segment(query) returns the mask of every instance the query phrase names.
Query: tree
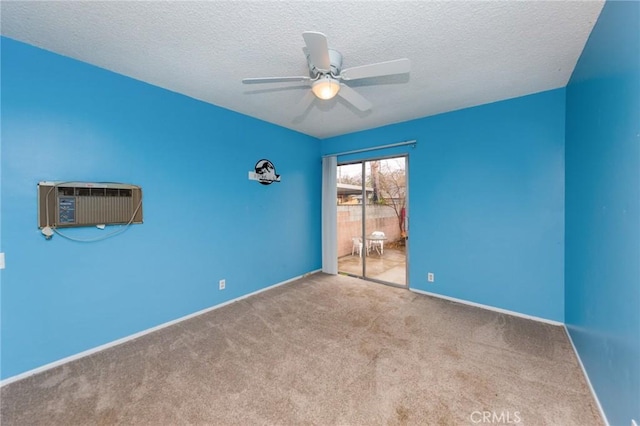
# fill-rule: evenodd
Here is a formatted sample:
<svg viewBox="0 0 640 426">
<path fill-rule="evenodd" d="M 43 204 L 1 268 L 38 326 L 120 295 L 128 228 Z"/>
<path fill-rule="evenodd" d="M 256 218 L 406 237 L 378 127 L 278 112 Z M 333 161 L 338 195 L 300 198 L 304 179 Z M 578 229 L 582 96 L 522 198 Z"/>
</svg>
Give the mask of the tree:
<svg viewBox="0 0 640 426">
<path fill-rule="evenodd" d="M 380 192 L 380 161 L 372 161 L 370 163 L 372 194 L 372 203 L 379 204 L 381 199 Z"/>
<path fill-rule="evenodd" d="M 373 161 L 371 164 L 371 169 L 373 192 L 373 197 L 372 202 L 377 204 L 389 206 L 393 209 L 398 219 L 398 225 L 402 238 L 406 237 L 405 217 L 406 209 L 406 171 L 404 158 L 398 158 L 394 159 Z"/>
</svg>

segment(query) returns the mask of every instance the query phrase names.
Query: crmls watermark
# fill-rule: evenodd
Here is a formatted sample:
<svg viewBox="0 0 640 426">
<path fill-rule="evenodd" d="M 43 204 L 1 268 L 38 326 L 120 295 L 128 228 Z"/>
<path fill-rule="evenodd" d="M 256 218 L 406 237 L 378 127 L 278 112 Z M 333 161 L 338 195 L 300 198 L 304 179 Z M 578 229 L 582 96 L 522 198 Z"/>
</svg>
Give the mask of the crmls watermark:
<svg viewBox="0 0 640 426">
<path fill-rule="evenodd" d="M 522 421 L 519 411 L 502 411 L 498 412 L 494 411 L 488 411 L 473 411 L 470 415 L 471 421 L 475 424 L 518 424 Z"/>
</svg>

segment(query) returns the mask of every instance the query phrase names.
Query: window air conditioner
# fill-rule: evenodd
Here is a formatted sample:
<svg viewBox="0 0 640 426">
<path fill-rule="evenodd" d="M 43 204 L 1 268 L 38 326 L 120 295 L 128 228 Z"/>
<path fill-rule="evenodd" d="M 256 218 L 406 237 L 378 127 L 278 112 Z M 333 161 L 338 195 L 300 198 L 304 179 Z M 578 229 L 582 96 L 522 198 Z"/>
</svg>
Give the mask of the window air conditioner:
<svg viewBox="0 0 640 426">
<path fill-rule="evenodd" d="M 58 182 L 44 181 L 38 183 L 38 224 L 39 228 L 49 227 L 54 228 L 87 226 L 115 224 L 143 223 L 142 204 L 142 191 L 140 186 L 118 183 L 82 182 Z"/>
</svg>

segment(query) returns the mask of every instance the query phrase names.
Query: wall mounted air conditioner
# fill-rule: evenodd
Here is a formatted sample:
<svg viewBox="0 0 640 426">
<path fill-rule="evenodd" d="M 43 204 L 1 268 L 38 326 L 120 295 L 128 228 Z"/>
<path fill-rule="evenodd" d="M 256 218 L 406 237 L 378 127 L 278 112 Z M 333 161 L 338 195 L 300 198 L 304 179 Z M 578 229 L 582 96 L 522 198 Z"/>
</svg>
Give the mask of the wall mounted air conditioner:
<svg viewBox="0 0 640 426">
<path fill-rule="evenodd" d="M 38 224 L 39 228 L 49 227 L 53 228 L 91 226 L 97 225 L 143 223 L 142 204 L 142 191 L 140 186 L 118 183 L 80 182 L 58 182 L 44 181 L 38 183 Z"/>
</svg>

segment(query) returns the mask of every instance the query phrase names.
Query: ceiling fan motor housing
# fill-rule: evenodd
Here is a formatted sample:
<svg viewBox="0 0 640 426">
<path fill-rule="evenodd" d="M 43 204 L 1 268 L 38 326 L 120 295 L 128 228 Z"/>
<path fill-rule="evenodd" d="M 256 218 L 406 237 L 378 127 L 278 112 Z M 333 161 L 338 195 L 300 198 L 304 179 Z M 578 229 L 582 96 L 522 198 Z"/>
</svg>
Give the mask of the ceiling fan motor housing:
<svg viewBox="0 0 640 426">
<path fill-rule="evenodd" d="M 342 69 L 342 54 L 336 50 L 332 49 L 328 49 L 328 51 L 330 62 L 330 70 L 325 70 L 319 69 L 316 65 L 312 63 L 310 56 L 308 53 L 306 57 L 309 67 L 309 73 L 311 78 L 315 79 L 319 76 L 325 75 L 330 73 L 334 76 L 339 76 Z"/>
</svg>

